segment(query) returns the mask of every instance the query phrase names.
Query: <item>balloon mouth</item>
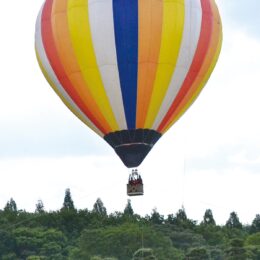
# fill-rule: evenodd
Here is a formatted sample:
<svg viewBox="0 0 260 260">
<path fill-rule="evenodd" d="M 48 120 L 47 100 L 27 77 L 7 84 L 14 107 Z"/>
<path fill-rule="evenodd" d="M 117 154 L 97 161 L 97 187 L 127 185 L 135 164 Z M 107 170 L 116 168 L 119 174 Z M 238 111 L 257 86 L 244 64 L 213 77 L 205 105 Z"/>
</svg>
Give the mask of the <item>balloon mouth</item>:
<svg viewBox="0 0 260 260">
<path fill-rule="evenodd" d="M 146 129 L 136 129 L 132 130 L 126 130 L 118 131 L 111 133 L 107 134 L 104 138 L 113 148 L 122 161 L 126 167 L 131 168 L 138 167 L 142 162 L 153 147 L 156 142 L 160 139 L 161 133 L 154 130 Z"/>
</svg>

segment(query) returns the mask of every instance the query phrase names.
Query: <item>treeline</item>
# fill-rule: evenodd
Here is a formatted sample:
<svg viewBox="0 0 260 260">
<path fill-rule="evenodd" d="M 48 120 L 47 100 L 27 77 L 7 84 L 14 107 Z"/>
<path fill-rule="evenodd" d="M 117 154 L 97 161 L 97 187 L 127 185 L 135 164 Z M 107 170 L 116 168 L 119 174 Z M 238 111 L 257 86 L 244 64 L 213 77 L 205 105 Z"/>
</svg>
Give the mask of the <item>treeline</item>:
<svg viewBox="0 0 260 260">
<path fill-rule="evenodd" d="M 242 225 L 237 214 L 233 211 L 224 226 L 217 225 L 210 209 L 206 210 L 203 219 L 200 223 L 188 218 L 184 208 L 179 209 L 177 213 L 166 216 L 161 215 L 155 208 L 150 215 L 143 217 L 133 212 L 130 199 L 128 200 L 123 212 L 116 212 L 108 214 L 101 199 L 97 199 L 92 210 L 85 209 L 81 210 L 76 210 L 69 188 L 65 193 L 63 207 L 57 211 L 46 212 L 42 201 L 38 201 L 34 214 L 22 210 L 18 210 L 15 201 L 10 198 L 3 210 L 0 210 L 0 260 L 36 260 L 45 259 L 62 260 L 66 259 L 77 260 L 149 260 L 153 259 L 164 260 L 202 260 L 206 259 L 227 260 L 260 259 L 260 215 L 256 215 L 251 225 Z"/>
</svg>

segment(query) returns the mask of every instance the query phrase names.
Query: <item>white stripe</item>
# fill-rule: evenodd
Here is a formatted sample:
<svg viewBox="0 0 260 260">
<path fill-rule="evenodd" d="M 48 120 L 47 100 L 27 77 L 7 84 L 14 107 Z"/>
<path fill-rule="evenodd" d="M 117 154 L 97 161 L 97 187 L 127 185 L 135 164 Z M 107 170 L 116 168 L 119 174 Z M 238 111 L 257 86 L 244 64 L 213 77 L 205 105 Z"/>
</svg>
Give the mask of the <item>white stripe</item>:
<svg viewBox="0 0 260 260">
<path fill-rule="evenodd" d="M 101 74 L 102 80 L 105 90 L 110 102 L 110 104 L 120 129 L 122 130 L 127 128 L 123 102 L 120 84 L 115 43 L 114 27 L 113 12 L 112 0 L 88 0 L 89 19 L 93 44 L 97 61 L 98 66 Z"/>
<path fill-rule="evenodd" d="M 52 82 L 55 86 L 60 95 L 63 96 L 65 100 L 69 103 L 72 108 L 79 113 L 82 118 L 84 119 L 86 124 L 95 132 L 102 137 L 105 135 L 98 129 L 96 127 L 86 116 L 73 101 L 67 93 L 63 88 L 61 84 L 57 78 L 50 64 L 44 48 L 41 32 L 41 21 L 43 6 L 37 18 L 36 26 L 35 39 L 35 46 L 37 51 L 39 55 L 39 59 L 40 59 L 45 70 L 50 78 Z"/>
<path fill-rule="evenodd" d="M 201 0 L 185 0 L 185 18 L 183 35 L 182 42 L 177 63 L 168 89 L 155 121 L 153 125 L 153 129 L 157 129 L 164 118 L 174 100 L 178 93 L 184 81 L 189 70 L 195 54 L 197 47 L 199 39 L 200 31 L 201 31 L 202 13 Z"/>
</svg>

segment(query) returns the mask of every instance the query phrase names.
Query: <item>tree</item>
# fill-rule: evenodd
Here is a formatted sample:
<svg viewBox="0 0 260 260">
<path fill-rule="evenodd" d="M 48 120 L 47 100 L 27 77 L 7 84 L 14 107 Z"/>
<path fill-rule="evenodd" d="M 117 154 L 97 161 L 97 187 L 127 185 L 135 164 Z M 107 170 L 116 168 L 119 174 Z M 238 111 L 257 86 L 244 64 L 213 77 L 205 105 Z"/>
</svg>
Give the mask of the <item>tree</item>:
<svg viewBox="0 0 260 260">
<path fill-rule="evenodd" d="M 153 224 L 162 224 L 164 221 L 164 216 L 159 214 L 159 213 L 156 208 L 154 208 L 151 215 L 150 220 Z"/>
<path fill-rule="evenodd" d="M 196 221 L 187 218 L 187 216 L 184 207 L 180 208 L 182 209 L 179 209 L 175 216 L 172 214 L 168 215 L 167 222 L 174 225 L 178 226 L 185 229 L 187 228 L 191 229 L 196 226 Z"/>
<path fill-rule="evenodd" d="M 16 252 L 20 259 L 26 259 L 30 256 L 37 256 L 41 255 L 42 257 L 46 256 L 51 257 L 47 259 L 62 259 L 57 256 L 59 253 L 63 253 L 63 251 L 67 242 L 67 238 L 65 236 L 61 231 L 53 229 L 36 228 L 26 227 L 20 227 L 13 230 L 13 235 L 16 241 Z M 40 259 L 46 259 L 45 257 Z"/>
<path fill-rule="evenodd" d="M 248 236 L 245 243 L 246 243 L 246 245 L 260 246 L 260 232 L 259 232 L 252 234 Z"/>
<path fill-rule="evenodd" d="M 203 219 L 203 224 L 210 225 L 214 225 L 215 227 L 216 223 L 214 219 L 213 214 L 211 210 L 212 209 L 207 209 L 205 212 Z"/>
<path fill-rule="evenodd" d="M 245 248 L 244 247 L 244 241 L 240 239 L 236 238 L 230 241 L 230 245 L 228 249 L 226 250 L 225 255 L 225 259 L 228 260 L 243 260 L 247 259 L 247 253 Z"/>
<path fill-rule="evenodd" d="M 36 205 L 35 213 L 44 213 L 45 211 L 44 210 L 44 206 L 42 200 L 38 200 L 37 204 Z"/>
<path fill-rule="evenodd" d="M 15 238 L 12 233 L 12 232 L 0 229 L 0 259 L 3 259 L 3 256 L 11 253 L 15 251 L 15 250 L 16 245 Z"/>
<path fill-rule="evenodd" d="M 9 200 L 4 208 L 5 213 L 6 212 L 10 212 L 17 213 L 17 207 L 16 203 L 13 199 L 12 197 L 10 200 L 10 202 Z"/>
<path fill-rule="evenodd" d="M 252 223 L 251 228 L 251 232 L 260 232 L 260 215 L 258 214 L 257 214 Z"/>
<path fill-rule="evenodd" d="M 107 212 L 105 207 L 101 199 L 99 198 L 98 198 L 95 203 L 93 207 L 93 212 L 101 216 L 107 216 Z"/>
<path fill-rule="evenodd" d="M 133 255 L 133 256 L 132 260 L 154 260 L 158 259 L 154 256 L 153 250 L 149 248 L 141 248 L 137 250 Z"/>
<path fill-rule="evenodd" d="M 193 248 L 187 253 L 186 257 L 188 257 L 185 259 L 190 260 L 209 260 L 210 258 L 209 254 L 206 248 L 202 247 L 196 247 L 198 248 Z"/>
<path fill-rule="evenodd" d="M 227 222 L 226 221 L 226 226 L 227 228 L 231 228 L 242 229 L 242 225 L 241 222 L 240 222 L 236 212 L 232 212 L 231 211 L 230 216 Z"/>
<path fill-rule="evenodd" d="M 206 245 L 206 242 L 204 238 L 199 234 L 197 234 L 193 232 L 190 230 L 185 230 L 181 231 L 177 230 L 179 231 L 171 231 L 171 233 L 169 235 L 170 238 L 173 246 L 178 249 L 185 251 L 186 251 L 190 248 L 192 248 L 201 247 Z"/>
<path fill-rule="evenodd" d="M 76 210 L 74 206 L 74 203 L 71 196 L 70 189 L 68 188 L 67 190 L 66 188 L 65 195 L 62 209 L 60 210 L 74 211 Z"/>
<path fill-rule="evenodd" d="M 128 222 L 121 225 L 113 226 L 109 226 L 92 229 L 86 229 L 83 231 L 79 240 L 79 247 L 82 254 L 82 259 L 88 259 L 92 256 L 98 255 L 104 258 L 105 257 L 111 256 L 115 257 L 119 259 L 128 260 L 132 259 L 133 253 L 137 251 L 142 245 L 142 241 L 144 241 L 147 248 L 152 248 L 155 256 L 159 259 L 180 259 L 182 258 L 177 258 L 172 254 L 176 254 L 176 250 L 173 251 L 172 245 L 170 239 L 164 235 L 160 232 L 155 231 L 150 225 L 146 226 L 146 225 L 141 228 L 139 224 L 135 223 L 130 223 Z"/>
<path fill-rule="evenodd" d="M 131 216 L 133 216 L 134 212 L 131 204 L 131 200 L 129 198 L 127 201 L 127 204 L 124 210 L 124 215 Z"/>
<path fill-rule="evenodd" d="M 3 212 L 6 218 L 9 222 L 14 222 L 17 217 L 18 213 L 17 215 L 18 212 L 16 203 L 13 199 L 12 197 L 10 200 L 11 201 L 8 201 L 4 208 L 4 211 Z"/>
</svg>

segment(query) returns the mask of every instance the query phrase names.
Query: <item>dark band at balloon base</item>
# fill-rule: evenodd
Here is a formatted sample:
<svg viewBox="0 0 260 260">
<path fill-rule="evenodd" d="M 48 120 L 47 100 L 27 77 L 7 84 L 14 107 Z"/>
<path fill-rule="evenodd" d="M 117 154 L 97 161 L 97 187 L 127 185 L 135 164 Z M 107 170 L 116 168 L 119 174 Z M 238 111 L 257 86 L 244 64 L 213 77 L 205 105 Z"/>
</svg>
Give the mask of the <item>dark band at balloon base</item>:
<svg viewBox="0 0 260 260">
<path fill-rule="evenodd" d="M 130 130 L 126 130 L 118 131 L 111 133 L 107 134 L 104 138 L 113 148 L 124 164 L 129 168 L 133 168 L 139 166 L 150 151 L 156 142 L 160 139 L 161 135 L 160 133 L 154 130 L 146 129 L 134 129 Z"/>
</svg>

